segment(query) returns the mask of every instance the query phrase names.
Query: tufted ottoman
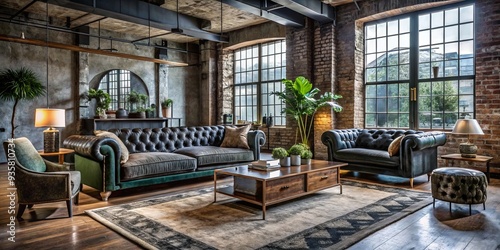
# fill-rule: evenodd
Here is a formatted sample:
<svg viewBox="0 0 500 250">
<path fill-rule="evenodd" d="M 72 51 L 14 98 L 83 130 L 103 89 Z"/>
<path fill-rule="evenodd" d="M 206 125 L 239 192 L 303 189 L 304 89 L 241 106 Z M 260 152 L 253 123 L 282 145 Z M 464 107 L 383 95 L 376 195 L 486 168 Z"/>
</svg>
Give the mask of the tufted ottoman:
<svg viewBox="0 0 500 250">
<path fill-rule="evenodd" d="M 487 198 L 487 193 L 486 191 L 488 183 L 485 174 L 479 171 L 470 169 L 451 167 L 444 167 L 436 169 L 432 172 L 431 179 L 433 203 L 433 207 L 435 207 L 435 199 L 437 199 L 450 202 L 450 213 L 451 211 L 451 203 L 465 204 L 469 204 L 469 214 L 471 214 L 471 204 L 483 204 L 483 209 L 485 209 L 485 202 Z"/>
</svg>

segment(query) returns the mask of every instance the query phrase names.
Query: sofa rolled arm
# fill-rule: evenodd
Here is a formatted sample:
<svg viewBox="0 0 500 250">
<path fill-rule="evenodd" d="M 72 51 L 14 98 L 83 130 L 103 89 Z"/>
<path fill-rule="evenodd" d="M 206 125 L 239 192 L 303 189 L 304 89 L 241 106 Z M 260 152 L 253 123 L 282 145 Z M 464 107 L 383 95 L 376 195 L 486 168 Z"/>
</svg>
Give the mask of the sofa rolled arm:
<svg viewBox="0 0 500 250">
<path fill-rule="evenodd" d="M 336 151 L 343 149 L 356 147 L 356 140 L 361 130 L 359 129 L 336 129 L 334 130 L 329 130 L 322 133 L 321 140 L 323 144 L 327 146 L 328 156 L 328 160 L 330 161 L 334 160 L 334 156 Z"/>
<path fill-rule="evenodd" d="M 105 156 L 101 150 L 101 147 L 105 145 L 111 147 L 114 152 L 114 156 L 116 157 L 115 162 L 120 162 L 121 150 L 118 144 L 114 139 L 105 137 L 90 136 L 80 135 L 72 135 L 64 140 L 63 144 L 65 148 L 69 148 L 74 150 L 78 154 L 96 161 L 100 162 L 104 161 Z"/>
<path fill-rule="evenodd" d="M 260 148 L 264 145 L 266 141 L 266 137 L 264 132 L 260 130 L 252 130 L 248 132 L 247 137 L 247 141 L 250 148 L 253 151 L 254 155 L 254 160 L 259 160 L 260 158 Z"/>
<path fill-rule="evenodd" d="M 444 145 L 446 142 L 446 136 L 444 132 L 423 132 L 425 133 L 412 134 L 406 135 L 401 144 L 406 146 L 404 147 L 412 148 L 413 151 L 422 150 L 428 148 L 440 146 Z"/>
</svg>

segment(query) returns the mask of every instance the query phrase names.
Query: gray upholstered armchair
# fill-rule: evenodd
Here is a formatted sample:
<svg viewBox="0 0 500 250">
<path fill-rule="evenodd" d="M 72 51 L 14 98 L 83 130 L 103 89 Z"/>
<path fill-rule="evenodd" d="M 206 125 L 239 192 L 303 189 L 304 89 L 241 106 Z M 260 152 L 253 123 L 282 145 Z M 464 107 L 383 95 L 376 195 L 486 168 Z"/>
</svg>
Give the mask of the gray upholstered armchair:
<svg viewBox="0 0 500 250">
<path fill-rule="evenodd" d="M 8 141 L 3 143 L 8 162 L 15 162 L 15 178 L 14 182 L 17 189 L 18 213 L 16 218 L 21 218 L 27 205 L 30 208 L 35 204 L 60 201 L 66 201 L 69 217 L 72 217 L 72 203 L 78 204 L 78 196 L 81 189 L 81 177 L 79 171 L 69 171 L 68 167 L 64 165 L 53 163 L 42 158 L 32 144 L 27 138 L 23 137 Z"/>
</svg>

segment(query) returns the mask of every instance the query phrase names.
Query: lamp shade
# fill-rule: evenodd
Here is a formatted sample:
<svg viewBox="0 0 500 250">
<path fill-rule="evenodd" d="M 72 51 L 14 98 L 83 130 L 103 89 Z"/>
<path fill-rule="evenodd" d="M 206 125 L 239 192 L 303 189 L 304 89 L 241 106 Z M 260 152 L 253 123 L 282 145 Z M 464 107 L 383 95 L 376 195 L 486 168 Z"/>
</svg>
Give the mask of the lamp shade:
<svg viewBox="0 0 500 250">
<path fill-rule="evenodd" d="M 467 135 L 473 134 L 480 135 L 484 135 L 483 131 L 482 130 L 477 121 L 478 120 L 472 119 L 459 119 L 454 126 L 453 131 L 452 129 L 452 134 L 469 134 Z"/>
<path fill-rule="evenodd" d="M 35 127 L 65 127 L 65 110 L 63 109 L 58 109 L 38 108 L 40 109 L 36 109 L 35 118 Z"/>
</svg>

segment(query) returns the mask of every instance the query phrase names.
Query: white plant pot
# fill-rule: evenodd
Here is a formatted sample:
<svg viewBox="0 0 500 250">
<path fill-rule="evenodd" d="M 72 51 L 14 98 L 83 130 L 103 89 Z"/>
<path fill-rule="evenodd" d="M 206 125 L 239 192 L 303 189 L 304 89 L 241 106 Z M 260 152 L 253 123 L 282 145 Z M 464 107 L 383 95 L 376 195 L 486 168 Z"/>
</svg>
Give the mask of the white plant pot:
<svg viewBox="0 0 500 250">
<path fill-rule="evenodd" d="M 283 167 L 287 167 L 291 166 L 291 162 L 290 157 L 287 157 L 283 159 L 280 159 L 280 166 Z"/>
<path fill-rule="evenodd" d="M 301 156 L 299 155 L 292 155 L 290 156 L 291 160 L 291 164 L 292 166 L 296 166 L 301 165 Z"/>
<path fill-rule="evenodd" d="M 305 158 L 301 158 L 301 165 L 310 165 L 311 163 L 311 159 L 310 158 L 306 159 Z"/>
</svg>

